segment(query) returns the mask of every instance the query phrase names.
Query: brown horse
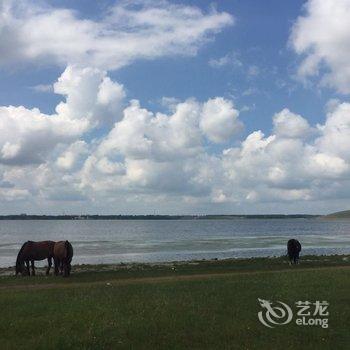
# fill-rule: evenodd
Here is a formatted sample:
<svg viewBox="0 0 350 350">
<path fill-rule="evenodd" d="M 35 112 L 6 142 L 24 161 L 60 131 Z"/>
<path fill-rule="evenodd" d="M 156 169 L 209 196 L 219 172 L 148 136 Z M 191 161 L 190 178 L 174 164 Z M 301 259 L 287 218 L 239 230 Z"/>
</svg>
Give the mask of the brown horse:
<svg viewBox="0 0 350 350">
<path fill-rule="evenodd" d="M 55 242 L 54 249 L 55 274 L 57 275 L 60 272 L 64 277 L 68 277 L 70 275 L 71 267 L 71 263 L 73 255 L 73 248 L 71 244 L 68 240 L 64 241 Z"/>
<path fill-rule="evenodd" d="M 31 268 L 33 277 L 35 274 L 35 270 L 34 261 L 48 259 L 48 266 L 46 271 L 46 275 L 48 275 L 52 264 L 53 253 L 54 247 L 55 242 L 51 241 L 43 241 L 39 242 L 27 241 L 22 246 L 18 254 L 16 262 L 16 276 L 18 273 L 30 275 L 29 262 L 31 262 Z"/>
</svg>

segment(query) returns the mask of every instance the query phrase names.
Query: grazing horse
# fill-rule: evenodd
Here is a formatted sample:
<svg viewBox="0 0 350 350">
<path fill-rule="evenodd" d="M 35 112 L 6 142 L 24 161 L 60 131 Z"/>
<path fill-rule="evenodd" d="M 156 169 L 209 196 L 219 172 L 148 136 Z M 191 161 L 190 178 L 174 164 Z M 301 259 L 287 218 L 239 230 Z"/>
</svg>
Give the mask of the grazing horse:
<svg viewBox="0 0 350 350">
<path fill-rule="evenodd" d="M 63 276 L 66 277 L 70 275 L 71 267 L 71 263 L 73 255 L 73 248 L 71 244 L 68 240 L 64 241 L 60 241 L 55 243 L 54 248 L 55 274 L 57 275 L 60 269 L 60 271 Z"/>
<path fill-rule="evenodd" d="M 31 268 L 33 277 L 35 274 L 35 270 L 34 261 L 48 259 L 48 266 L 46 271 L 46 275 L 48 275 L 52 264 L 53 253 L 54 247 L 55 242 L 51 241 L 39 241 L 41 242 L 26 241 L 22 246 L 18 254 L 16 262 L 16 276 L 18 273 L 30 275 L 29 262 L 31 262 Z"/>
<path fill-rule="evenodd" d="M 287 244 L 288 257 L 289 257 L 291 265 L 292 263 L 297 264 L 299 260 L 299 254 L 301 250 L 301 245 L 299 241 L 295 239 L 290 239 Z"/>
</svg>

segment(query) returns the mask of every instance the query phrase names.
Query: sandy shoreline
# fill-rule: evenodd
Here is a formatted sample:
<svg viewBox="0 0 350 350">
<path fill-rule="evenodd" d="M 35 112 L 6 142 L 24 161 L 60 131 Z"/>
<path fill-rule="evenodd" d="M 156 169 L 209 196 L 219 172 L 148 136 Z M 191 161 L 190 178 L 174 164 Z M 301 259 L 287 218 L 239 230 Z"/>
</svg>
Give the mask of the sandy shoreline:
<svg viewBox="0 0 350 350">
<path fill-rule="evenodd" d="M 234 267 L 242 264 L 263 265 L 267 265 L 272 262 L 276 263 L 289 265 L 289 262 L 286 256 L 281 256 L 279 257 L 265 257 L 247 258 L 211 259 L 163 262 L 146 263 L 130 262 L 126 263 L 104 264 L 72 264 L 72 271 L 75 273 L 92 272 L 123 271 L 127 270 L 134 271 L 153 270 L 162 269 L 177 269 L 179 268 L 209 266 L 213 267 L 223 265 L 231 265 Z M 350 264 L 350 255 L 310 255 L 301 257 L 300 263 L 304 265 L 309 265 L 313 263 L 319 263 L 330 264 L 341 263 Z M 15 267 L 13 266 L 0 268 L 0 276 L 10 276 L 15 274 Z M 36 267 L 36 275 L 45 275 L 46 268 L 45 266 Z M 49 274 L 53 274 L 53 266 Z"/>
</svg>

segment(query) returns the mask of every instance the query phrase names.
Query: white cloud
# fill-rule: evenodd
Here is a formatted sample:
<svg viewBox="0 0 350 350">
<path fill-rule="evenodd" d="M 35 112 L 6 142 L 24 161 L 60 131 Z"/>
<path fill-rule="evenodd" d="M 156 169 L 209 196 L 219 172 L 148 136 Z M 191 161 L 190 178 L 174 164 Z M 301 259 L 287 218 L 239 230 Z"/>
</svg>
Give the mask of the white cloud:
<svg viewBox="0 0 350 350">
<path fill-rule="evenodd" d="M 318 201 L 327 198 L 335 198 L 342 196 L 341 191 L 347 189 L 350 174 L 349 153 L 345 149 L 346 145 L 350 146 L 350 129 L 346 123 L 338 123 L 341 117 L 343 121 L 350 116 L 349 103 L 343 103 L 334 108 L 327 116 L 326 124 L 318 126 L 319 134 L 311 133 L 309 143 L 305 142 L 305 134 L 311 129 L 302 117 L 292 113 L 286 109 L 274 116 L 275 134 L 266 137 L 260 132 L 253 132 L 242 142 L 241 147 L 233 148 L 224 151 L 222 161 L 228 185 L 235 189 L 236 193 L 241 191 L 240 198 L 244 202 L 243 198 L 252 202 L 257 201 Z M 336 139 L 339 145 L 334 144 Z M 322 190 L 327 187 L 327 191 Z"/>
<path fill-rule="evenodd" d="M 293 47 L 296 52 L 304 57 L 298 72 L 300 77 L 305 78 L 312 76 L 320 76 L 322 84 L 336 88 L 339 92 L 347 94 L 350 93 L 350 23 L 349 19 L 350 13 L 350 1 L 346 0 L 309 0 L 305 5 L 305 14 L 299 17 L 294 25 L 290 39 Z"/>
<path fill-rule="evenodd" d="M 37 109 L 29 110 L 23 107 L 16 107 L 11 106 L 7 107 L 0 107 L 0 163 L 14 164 L 33 163 L 39 163 L 43 161 L 48 153 L 59 143 L 66 143 L 71 141 L 80 136 L 87 129 L 87 122 L 84 120 L 76 120 L 70 119 L 63 115 L 50 116 L 43 114 Z"/>
<path fill-rule="evenodd" d="M 37 84 L 39 85 L 32 86 L 31 89 L 37 92 L 42 93 L 48 93 L 53 92 L 53 86 L 50 84 Z"/>
<path fill-rule="evenodd" d="M 194 100 L 190 100 L 176 104 L 173 114 L 167 115 L 152 112 L 141 108 L 138 102 L 134 101 L 125 109 L 123 119 L 116 123 L 113 129 L 97 148 L 93 155 L 95 165 L 102 158 L 105 165 L 101 167 L 93 166 L 85 167 L 84 172 L 85 179 L 84 186 L 95 191 L 114 191 L 120 193 L 141 194 L 146 197 L 155 195 L 176 196 L 182 198 L 184 202 L 196 204 L 208 201 L 222 204 L 266 201 L 271 202 L 315 201 L 324 198 L 339 195 L 339 186 L 333 185 L 348 179 L 350 174 L 349 162 L 346 158 L 323 146 L 333 132 L 329 127 L 341 112 L 350 116 L 349 104 L 340 104 L 330 111 L 324 125 L 318 127 L 317 134 L 304 118 L 285 109 L 274 116 L 274 133 L 266 138 L 261 131 L 255 131 L 235 147 L 226 150 L 221 154 L 209 155 L 204 145 L 205 138 L 215 136 L 215 142 L 226 140 L 226 135 L 221 133 L 225 128 L 215 128 L 220 125 L 228 127 L 227 122 L 238 116 L 231 102 L 216 97 L 202 104 Z M 208 115 L 218 124 L 207 128 L 212 133 L 208 135 L 201 125 Z M 344 124 L 337 127 L 341 132 L 350 136 L 348 128 Z M 326 184 L 332 185 L 333 190 L 321 191 Z M 109 174 L 108 181 L 104 174 Z"/>
<path fill-rule="evenodd" d="M 104 124 L 109 124 L 116 121 L 121 113 L 123 102 L 125 95 L 123 86 L 115 82 L 112 82 L 105 72 L 95 68 L 79 68 L 75 66 L 68 66 L 54 85 L 54 92 L 66 97 L 66 101 L 58 104 L 56 108 L 57 114 L 66 116 L 71 119 L 87 119 L 92 126 L 100 126 Z"/>
<path fill-rule="evenodd" d="M 116 2 L 99 21 L 83 18 L 81 14 L 69 9 L 51 7 L 41 2 L 23 1 L 15 1 L 10 0 L 0 2 L 0 64 L 6 65 L 18 62 L 31 62 L 35 61 L 55 63 L 62 65 L 73 64 L 97 67 L 110 70 L 117 69 L 137 59 L 150 59 L 168 55 L 195 55 L 200 47 L 225 27 L 232 25 L 234 21 L 232 15 L 212 9 L 205 13 L 197 7 L 171 3 L 166 1 L 142 1 L 132 2 L 126 1 Z"/>
<path fill-rule="evenodd" d="M 213 58 L 209 60 L 208 64 L 213 68 L 220 68 L 224 67 L 229 66 L 236 68 L 239 68 L 243 66 L 243 64 L 239 57 L 239 56 L 236 52 L 232 52 L 218 58 Z"/>
<path fill-rule="evenodd" d="M 243 125 L 238 119 L 239 112 L 234 107 L 231 101 L 228 101 L 218 97 L 217 98 L 208 100 L 204 105 L 202 115 L 200 122 L 200 126 L 202 130 L 209 139 L 214 142 L 218 143 L 228 141 L 231 137 L 242 129 Z"/>
<path fill-rule="evenodd" d="M 88 147 L 86 143 L 86 142 L 79 140 L 69 145 L 65 151 L 59 156 L 56 162 L 56 164 L 60 169 L 68 171 L 75 169 L 73 168 L 79 165 L 79 161 L 86 155 L 88 154 Z"/>
<path fill-rule="evenodd" d="M 291 112 L 285 108 L 280 112 L 276 114 L 273 118 L 274 132 L 277 135 L 285 137 L 298 138 L 302 138 L 307 135 L 311 133 L 311 128 L 308 123 L 307 120 L 300 116 Z"/>
<path fill-rule="evenodd" d="M 322 135 L 316 139 L 316 144 L 318 148 L 322 151 L 345 159 L 350 162 L 349 142 L 350 132 L 350 103 L 342 103 L 338 102 L 340 103 L 334 105 L 332 109 L 327 113 L 327 118 L 325 124 L 317 126 Z"/>
<path fill-rule="evenodd" d="M 307 167 L 310 174 L 320 174 L 320 177 L 337 178 L 343 174 L 347 173 L 349 169 L 349 164 L 343 159 L 339 157 L 323 153 L 316 153 L 311 155 L 308 159 Z"/>
<path fill-rule="evenodd" d="M 1 198 L 7 202 L 13 201 L 16 200 L 24 200 L 29 197 L 29 194 L 27 190 L 14 189 L 10 188 L 0 188 L 0 198 Z"/>
<path fill-rule="evenodd" d="M 214 142 L 222 142 L 226 141 L 241 129 L 242 125 L 238 118 L 239 113 L 233 106 L 232 102 L 221 98 L 214 98 L 202 104 L 193 99 L 177 104 L 174 109 L 173 114 L 167 115 L 159 113 L 155 114 L 145 109 L 141 108 L 139 102 L 134 100 L 124 111 L 124 115 L 121 121 L 117 122 L 98 148 L 98 153 L 103 155 L 118 154 L 131 159 L 154 159 L 158 161 L 167 161 L 182 158 L 194 157 L 203 152 L 204 137 Z"/>
<path fill-rule="evenodd" d="M 54 85 L 55 93 L 63 95 L 66 100 L 59 103 L 56 108 L 56 114 L 50 115 L 42 113 L 36 108 L 30 110 L 22 106 L 18 107 L 10 106 L 0 106 L 0 163 L 9 164 L 25 164 L 45 162 L 46 156 L 55 149 L 58 144 L 69 144 L 77 140 L 85 133 L 97 126 L 107 126 L 120 119 L 125 93 L 122 86 L 110 80 L 106 73 L 97 69 L 89 68 L 79 69 L 69 65 Z M 61 160 L 60 165 L 65 161 Z"/>
<path fill-rule="evenodd" d="M 326 119 L 323 124 L 313 126 L 303 117 L 285 108 L 274 115 L 272 133 L 265 136 L 262 131 L 256 129 L 240 141 L 238 132 L 243 126 L 233 102 L 222 97 L 199 101 L 193 98 L 182 101 L 167 98 L 163 100 L 169 108 L 167 113 L 154 112 L 142 107 L 137 99 L 126 103 L 124 87 L 110 79 L 105 71 L 95 68 L 69 65 L 53 85 L 55 93 L 61 95 L 63 100 L 58 105 L 54 114 L 50 115 L 42 113 L 37 109 L 8 106 L 0 107 L 0 199 L 12 203 L 20 202 L 42 210 L 52 203 L 63 203 L 64 208 L 76 208 L 73 203 L 100 210 L 107 207 L 122 209 L 127 205 L 147 211 L 151 203 L 161 209 L 168 206 L 178 212 L 190 207 L 197 208 L 206 205 L 211 209 L 216 205 L 230 209 L 234 205 L 247 205 L 251 208 L 262 203 L 284 203 L 317 202 L 341 197 L 350 198 L 350 103 L 333 100 L 328 104 Z M 98 133 L 91 133 L 94 128 L 101 127 Z M 227 148 L 222 152 L 222 142 Z"/>
<path fill-rule="evenodd" d="M 237 122 L 237 114 L 231 102 L 219 97 L 202 103 L 192 99 L 177 103 L 169 115 L 152 112 L 141 107 L 138 101 L 132 101 L 108 133 L 99 140 L 83 141 L 81 132 L 68 140 L 57 139 L 53 144 L 47 142 L 40 153 L 42 164 L 22 164 L 18 158 L 18 152 L 24 152 L 20 142 L 20 148 L 6 136 L 2 136 L 2 161 L 4 165 L 0 166 L 0 182 L 8 185 L 1 187 L 0 196 L 5 200 L 15 201 L 17 196 L 22 200 L 48 202 L 72 202 L 81 201 L 103 206 L 104 202 L 115 203 L 120 202 L 138 205 L 142 202 L 145 206 L 156 197 L 159 205 L 176 201 L 179 207 L 188 205 L 199 206 L 205 203 L 227 206 L 248 203 L 252 205 L 262 202 L 275 203 L 279 202 L 321 201 L 348 195 L 347 187 L 350 183 L 350 165 L 349 152 L 350 128 L 346 123 L 347 117 L 350 121 L 350 103 L 333 104 L 323 125 L 318 125 L 318 132 L 309 132 L 313 129 L 304 118 L 285 109 L 273 116 L 274 132 L 266 136 L 260 131 L 253 132 L 240 142 L 236 139 L 230 143 L 231 147 L 222 152 L 209 150 L 205 146 L 207 138 L 215 136 L 215 141 L 223 141 L 232 133 L 222 134 L 222 129 L 216 124 L 230 125 L 232 118 Z M 208 134 L 201 125 L 208 115 L 215 121 Z M 16 168 L 6 161 L 6 157 L 17 159 Z M 40 116 L 46 121 L 60 116 Z M 27 140 L 28 149 L 35 149 Z M 101 84 L 94 84 L 97 92 Z M 72 121 L 80 122 L 79 118 Z"/>
</svg>

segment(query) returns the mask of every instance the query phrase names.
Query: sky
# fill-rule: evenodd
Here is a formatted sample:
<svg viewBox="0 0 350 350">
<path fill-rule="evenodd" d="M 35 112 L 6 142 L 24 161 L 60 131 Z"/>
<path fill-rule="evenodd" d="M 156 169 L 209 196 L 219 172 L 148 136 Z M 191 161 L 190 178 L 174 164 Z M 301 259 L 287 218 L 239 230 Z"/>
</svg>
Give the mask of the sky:
<svg viewBox="0 0 350 350">
<path fill-rule="evenodd" d="M 171 1 L 155 0 L 119 1 L 26 1 L 0 0 L 0 214 L 84 214 L 205 214 L 326 213 L 350 208 L 350 185 L 350 0 L 266 1 Z"/>
</svg>

